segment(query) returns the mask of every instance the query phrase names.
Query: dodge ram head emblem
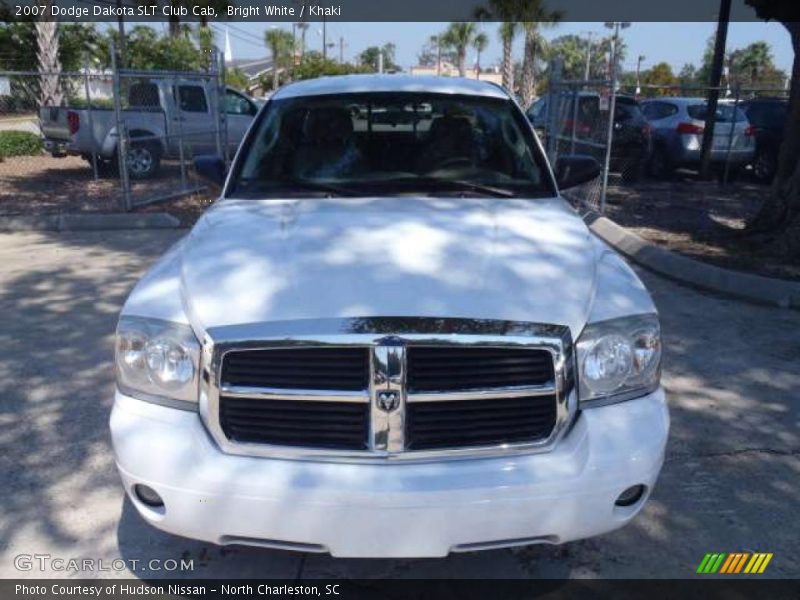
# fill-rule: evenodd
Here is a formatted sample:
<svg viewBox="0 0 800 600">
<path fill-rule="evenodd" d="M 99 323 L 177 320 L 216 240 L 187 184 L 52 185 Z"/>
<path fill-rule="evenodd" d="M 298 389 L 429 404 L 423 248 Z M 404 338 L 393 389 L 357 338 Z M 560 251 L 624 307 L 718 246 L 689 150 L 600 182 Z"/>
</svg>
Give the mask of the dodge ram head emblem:
<svg viewBox="0 0 800 600">
<path fill-rule="evenodd" d="M 389 412 L 393 411 L 399 406 L 400 400 L 398 392 L 392 391 L 382 391 L 377 393 L 377 401 L 378 407 L 384 411 Z"/>
</svg>

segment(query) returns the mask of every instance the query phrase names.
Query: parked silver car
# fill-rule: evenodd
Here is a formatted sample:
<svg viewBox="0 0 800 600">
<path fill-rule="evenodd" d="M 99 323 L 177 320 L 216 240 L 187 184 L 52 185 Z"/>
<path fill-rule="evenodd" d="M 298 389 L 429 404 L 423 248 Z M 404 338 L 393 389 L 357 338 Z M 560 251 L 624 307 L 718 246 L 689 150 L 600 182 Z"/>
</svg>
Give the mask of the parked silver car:
<svg viewBox="0 0 800 600">
<path fill-rule="evenodd" d="M 652 175 L 662 177 L 669 175 L 675 168 L 682 167 L 698 168 L 700 164 L 702 144 L 707 108 L 707 102 L 701 98 L 666 97 L 643 101 L 640 106 L 652 129 L 654 146 L 649 169 Z M 743 111 L 728 104 L 721 104 L 717 107 L 711 158 L 712 164 L 720 170 L 729 162 L 729 172 L 733 176 L 754 158 L 755 146 L 755 133 Z"/>
</svg>

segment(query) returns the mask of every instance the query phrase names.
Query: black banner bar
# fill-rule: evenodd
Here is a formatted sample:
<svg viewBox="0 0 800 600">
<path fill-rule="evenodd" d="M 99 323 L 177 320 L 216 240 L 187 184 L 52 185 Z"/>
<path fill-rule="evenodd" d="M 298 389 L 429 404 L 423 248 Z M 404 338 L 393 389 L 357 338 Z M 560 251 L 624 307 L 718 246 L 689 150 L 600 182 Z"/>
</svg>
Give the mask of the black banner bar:
<svg viewBox="0 0 800 600">
<path fill-rule="evenodd" d="M 226 580 L 203 579 L 189 580 L 150 580 L 122 579 L 0 580 L 0 597 L 4 600 L 83 600 L 89 598 L 100 600 L 125 600 L 183 598 L 203 600 L 228 600 L 286 598 L 297 600 L 324 598 L 335 600 L 358 600 L 375 598 L 405 600 L 481 600 L 529 600 L 533 598 L 567 600 L 587 598 L 625 600 L 645 598 L 649 600 L 698 600 L 766 598 L 773 600 L 796 600 L 800 595 L 800 580 L 766 580 L 744 579 L 742 575 L 727 578 L 680 580 L 445 580 Z"/>
<path fill-rule="evenodd" d="M 473 21 L 477 20 L 496 21 L 505 20 L 503 16 L 492 12 L 490 0 L 411 0 L 395 1 L 371 0 L 231 0 L 226 10 L 217 9 L 206 0 L 171 2 L 164 0 L 123 0 L 121 15 L 116 0 L 53 0 L 50 7 L 32 0 L 0 0 L 4 18 L 33 19 L 41 16 L 40 10 L 47 10 L 50 18 L 61 21 L 115 21 L 119 15 L 132 22 L 165 22 L 172 18 L 196 23 L 203 19 L 216 22 L 293 22 L 304 21 L 363 22 L 393 21 L 408 22 Z M 620 21 L 636 22 L 717 21 L 720 0 L 545 0 L 541 5 L 544 10 L 557 13 L 562 22 L 597 22 Z M 731 21 L 758 21 L 755 10 L 741 0 L 732 0 Z M 800 21 L 800 2 L 797 2 L 796 11 L 796 19 Z"/>
</svg>

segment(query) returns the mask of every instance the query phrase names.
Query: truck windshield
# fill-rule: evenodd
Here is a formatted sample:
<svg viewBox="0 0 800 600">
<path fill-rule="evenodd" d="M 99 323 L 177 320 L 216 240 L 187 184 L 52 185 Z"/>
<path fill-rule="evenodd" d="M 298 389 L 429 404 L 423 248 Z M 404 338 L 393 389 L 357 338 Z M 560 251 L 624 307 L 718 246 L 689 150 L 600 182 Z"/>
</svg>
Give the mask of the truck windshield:
<svg viewBox="0 0 800 600">
<path fill-rule="evenodd" d="M 423 193 L 537 197 L 555 195 L 544 159 L 522 114 L 509 100 L 488 97 L 417 93 L 361 93 L 289 98 L 271 101 L 242 151 L 243 157 L 233 179 L 232 194 L 239 196 L 282 194 L 292 190 L 340 195 L 385 195 Z"/>
</svg>

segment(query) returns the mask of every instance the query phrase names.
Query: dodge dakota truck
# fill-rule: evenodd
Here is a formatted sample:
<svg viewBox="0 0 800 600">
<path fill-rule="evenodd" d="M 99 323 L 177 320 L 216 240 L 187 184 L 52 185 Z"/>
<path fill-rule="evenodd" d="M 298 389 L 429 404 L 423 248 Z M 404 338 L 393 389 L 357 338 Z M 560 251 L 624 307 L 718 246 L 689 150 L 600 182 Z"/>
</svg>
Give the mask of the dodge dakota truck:
<svg viewBox="0 0 800 600">
<path fill-rule="evenodd" d="M 258 110 L 255 100 L 232 88 L 225 88 L 222 111 L 215 106 L 216 91 L 208 81 L 191 80 L 157 79 L 139 79 L 128 82 L 121 118 L 130 141 L 126 157 L 128 174 L 133 179 L 148 179 L 157 175 L 162 158 L 179 158 L 182 150 L 187 157 L 214 151 L 217 146 L 217 120 L 223 130 L 219 142 L 228 144 L 230 150 L 235 151 Z M 104 175 L 115 171 L 118 158 L 118 139 L 116 117 L 113 107 L 93 108 L 44 106 L 39 110 L 44 148 L 54 156 L 79 155 L 88 161 L 97 160 L 98 168 Z"/>
<path fill-rule="evenodd" d="M 600 171 L 593 157 L 562 156 L 552 170 L 526 117 L 506 91 L 486 82 L 452 78 L 363 75 L 315 79 L 283 86 L 258 113 L 229 170 L 219 157 L 197 157 L 197 171 L 221 186 L 220 197 L 185 237 L 175 244 L 138 283 L 122 308 L 116 334 L 116 390 L 110 425 L 116 462 L 128 499 L 147 522 L 170 533 L 223 545 L 240 544 L 353 557 L 440 557 L 452 553 L 531 544 L 559 544 L 615 530 L 635 518 L 651 494 L 663 461 L 670 420 L 660 379 L 661 337 L 656 309 L 645 287 L 622 258 L 593 236 L 578 214 L 560 196 L 558 190 L 592 180 Z"/>
</svg>

